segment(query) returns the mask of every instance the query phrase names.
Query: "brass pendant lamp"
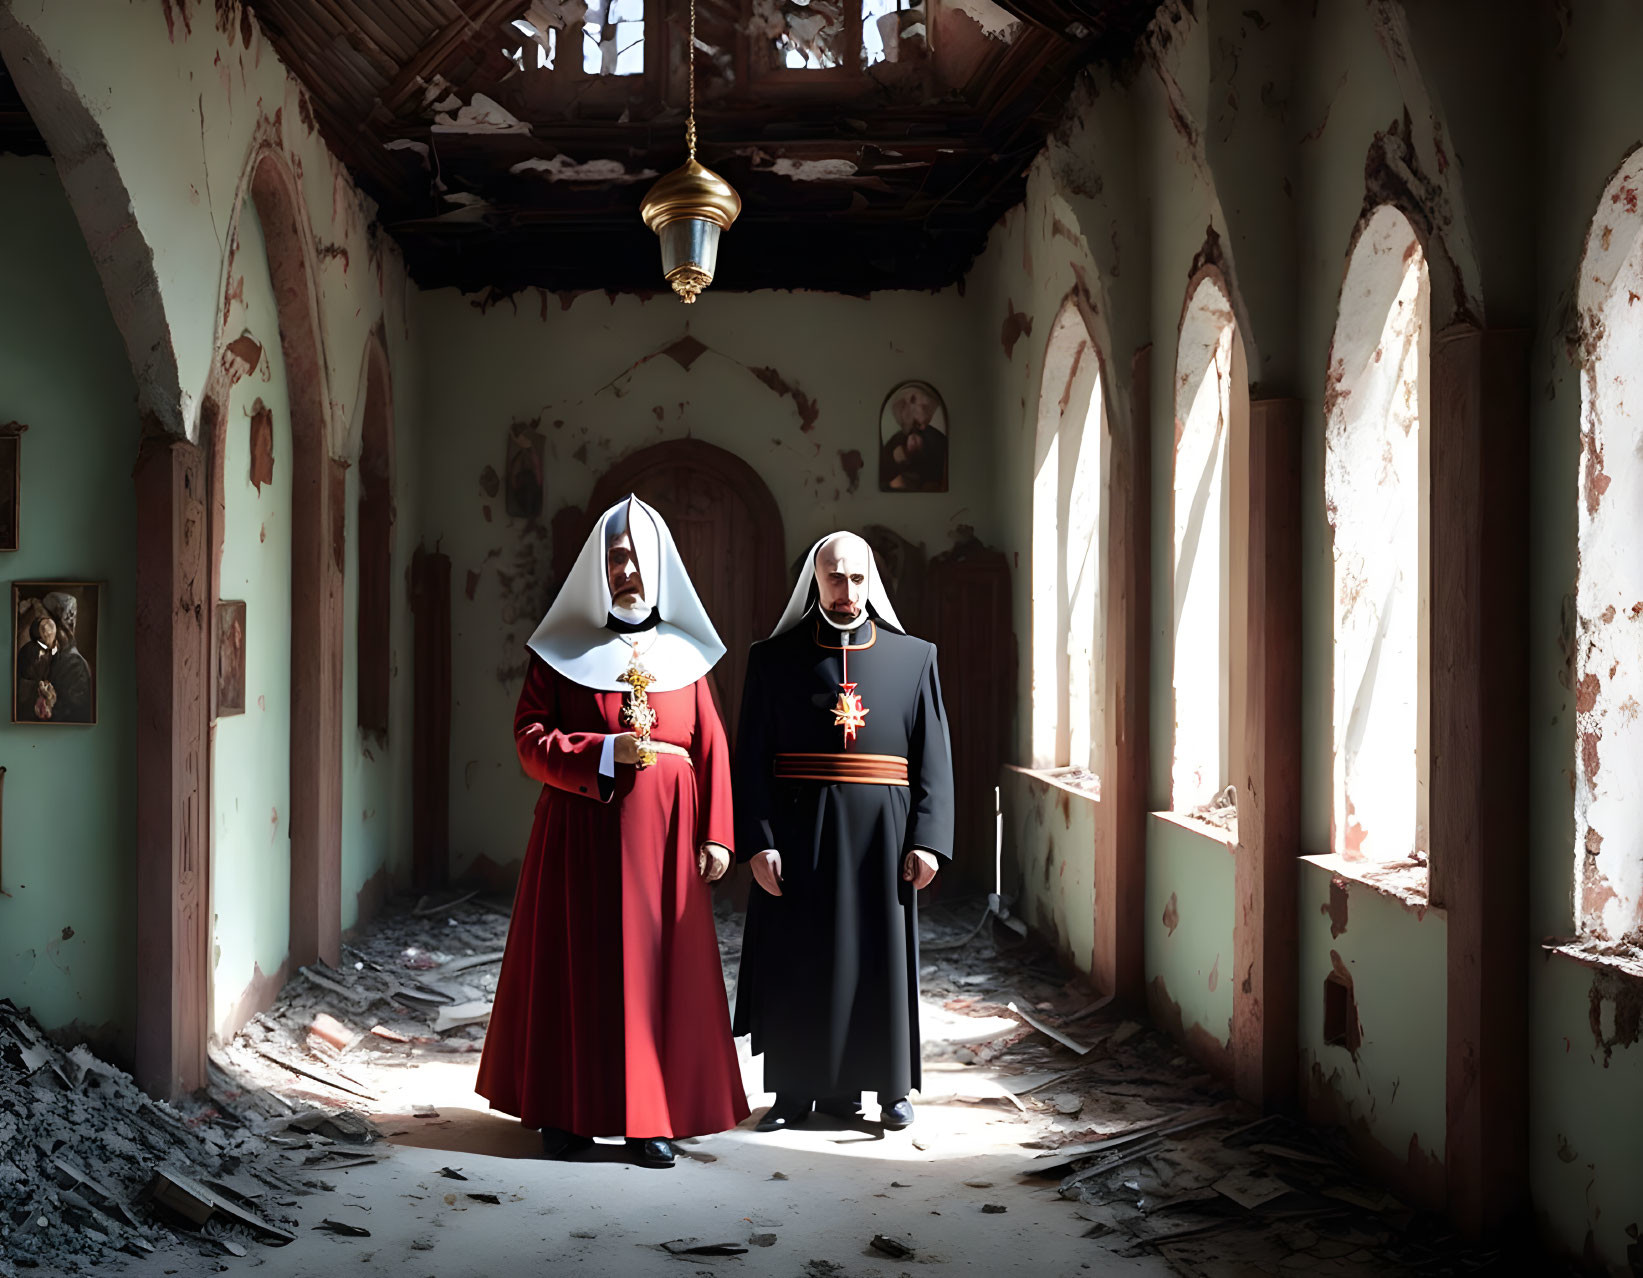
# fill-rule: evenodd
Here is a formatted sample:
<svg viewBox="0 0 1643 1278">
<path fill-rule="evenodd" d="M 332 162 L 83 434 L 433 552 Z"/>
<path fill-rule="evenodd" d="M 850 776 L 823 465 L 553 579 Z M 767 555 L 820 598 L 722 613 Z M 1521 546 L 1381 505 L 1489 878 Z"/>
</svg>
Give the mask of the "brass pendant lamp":
<svg viewBox="0 0 1643 1278">
<path fill-rule="evenodd" d="M 646 195 L 640 208 L 645 225 L 660 237 L 665 278 L 686 304 L 692 303 L 714 277 L 720 236 L 738 218 L 742 201 L 730 184 L 696 160 L 695 81 L 695 0 L 690 0 L 687 57 L 689 100 L 686 135 L 688 158 L 683 166 L 661 178 Z"/>
</svg>

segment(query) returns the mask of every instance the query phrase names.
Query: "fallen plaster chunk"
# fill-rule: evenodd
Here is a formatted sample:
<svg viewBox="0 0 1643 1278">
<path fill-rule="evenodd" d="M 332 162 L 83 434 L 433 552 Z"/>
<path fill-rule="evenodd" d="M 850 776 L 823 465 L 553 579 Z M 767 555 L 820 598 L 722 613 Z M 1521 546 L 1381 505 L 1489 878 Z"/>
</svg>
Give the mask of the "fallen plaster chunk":
<svg viewBox="0 0 1643 1278">
<path fill-rule="evenodd" d="M 563 30 L 571 29 L 583 23 L 589 10 L 585 0 L 532 0 L 522 18 L 540 32 L 552 28 Z"/>
<path fill-rule="evenodd" d="M 471 1024 L 487 1023 L 492 1013 L 492 1003 L 488 1001 L 474 1001 L 438 1008 L 434 1025 L 435 1033 L 442 1033 L 448 1030 Z"/>
<path fill-rule="evenodd" d="M 1007 1004 L 1008 1010 L 1020 1018 L 1028 1025 L 1065 1046 L 1080 1055 L 1088 1054 L 1091 1048 L 1076 1041 L 1054 1029 L 1021 1009 L 1014 1000 Z"/>
<path fill-rule="evenodd" d="M 656 170 L 644 169 L 630 172 L 619 160 L 599 159 L 578 163 L 563 154 L 558 154 L 550 159 L 534 157 L 514 165 L 508 170 L 516 176 L 534 172 L 549 181 L 593 181 L 609 183 L 631 183 L 657 177 Z"/>
<path fill-rule="evenodd" d="M 481 93 L 475 93 L 470 102 L 453 113 L 448 109 L 440 109 L 431 130 L 436 133 L 469 133 L 530 134 L 531 124 L 519 120 L 494 100 Z M 439 103 L 436 107 L 445 108 L 447 103 Z"/>
<path fill-rule="evenodd" d="M 989 0 L 945 0 L 944 7 L 965 13 L 975 21 L 987 36 L 1008 43 L 1014 40 L 1021 27 L 1020 19 Z"/>
<path fill-rule="evenodd" d="M 798 160 L 784 157 L 776 159 L 771 171 L 777 175 L 790 178 L 797 181 L 831 181 L 847 179 L 854 176 L 859 168 L 854 162 L 842 159 Z"/>
<path fill-rule="evenodd" d="M 396 151 L 411 151 L 417 153 L 425 163 L 429 160 L 430 148 L 428 144 L 414 139 L 406 138 L 397 138 L 383 144 L 385 150 Z"/>
</svg>

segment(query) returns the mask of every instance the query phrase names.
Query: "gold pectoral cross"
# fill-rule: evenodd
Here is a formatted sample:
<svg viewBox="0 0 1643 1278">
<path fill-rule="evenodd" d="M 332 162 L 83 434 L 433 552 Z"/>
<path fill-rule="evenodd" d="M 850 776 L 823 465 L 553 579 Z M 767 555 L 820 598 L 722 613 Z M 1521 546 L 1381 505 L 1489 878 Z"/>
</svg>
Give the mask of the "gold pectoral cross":
<svg viewBox="0 0 1643 1278">
<path fill-rule="evenodd" d="M 856 692 L 857 685 L 852 682 L 841 683 L 841 691 L 832 711 L 835 725 L 843 728 L 845 747 L 855 740 L 858 732 L 865 724 L 865 717 L 871 711 L 863 704 L 861 696 Z"/>
<path fill-rule="evenodd" d="M 839 694 L 831 709 L 835 726 L 843 729 L 843 748 L 848 749 L 855 741 L 870 711 L 857 689 L 858 683 L 849 679 L 849 654 L 851 650 L 861 651 L 873 646 L 877 638 L 876 626 L 872 626 L 868 643 L 853 646 L 846 640 L 837 646 L 841 653 L 841 677 Z M 830 649 L 836 645 L 821 644 L 820 626 L 817 622 L 817 643 Z"/>
<path fill-rule="evenodd" d="M 657 760 L 657 753 L 651 746 L 650 736 L 656 721 L 656 712 L 648 703 L 647 689 L 656 679 L 641 663 L 637 641 L 633 642 L 632 658 L 629 667 L 618 679 L 631 687 L 627 702 L 622 711 L 621 718 L 633 730 L 639 752 L 638 768 L 652 766 Z"/>
</svg>

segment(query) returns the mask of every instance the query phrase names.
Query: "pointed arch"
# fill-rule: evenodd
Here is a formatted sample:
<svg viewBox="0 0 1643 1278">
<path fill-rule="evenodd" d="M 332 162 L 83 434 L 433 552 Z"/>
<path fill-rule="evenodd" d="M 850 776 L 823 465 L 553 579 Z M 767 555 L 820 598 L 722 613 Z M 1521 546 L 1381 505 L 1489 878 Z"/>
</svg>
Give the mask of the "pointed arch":
<svg viewBox="0 0 1643 1278">
<path fill-rule="evenodd" d="M 1218 269 L 1205 266 L 1189 282 L 1180 325 L 1175 368 L 1172 539 L 1173 746 L 1171 807 L 1178 812 L 1209 804 L 1230 781 L 1231 681 L 1231 520 L 1228 458 L 1233 436 L 1248 429 L 1248 383 L 1243 344 L 1226 280 Z"/>
<path fill-rule="evenodd" d="M 1643 186 L 1643 147 L 1629 153 L 1605 188 L 1589 229 L 1577 288 L 1579 348 L 1581 352 L 1581 461 L 1576 499 L 1578 547 L 1575 595 L 1575 713 L 1573 895 L 1578 934 L 1611 943 L 1637 936 L 1643 925 L 1643 800 L 1635 781 L 1643 758 L 1643 722 L 1635 710 L 1643 692 L 1643 563 L 1636 551 L 1643 533 L 1643 364 L 1643 327 L 1635 305 L 1643 292 L 1643 214 L 1636 194 Z"/>
<path fill-rule="evenodd" d="M 1325 395 L 1325 496 L 1333 543 L 1333 850 L 1350 861 L 1394 862 L 1426 858 L 1430 647 L 1429 518 L 1430 284 L 1423 241 L 1414 224 L 1396 207 L 1383 203 L 1361 221 L 1353 238 L 1330 352 Z"/>
<path fill-rule="evenodd" d="M 1102 607 L 1105 549 L 1103 510 L 1110 440 L 1102 357 L 1084 307 L 1071 297 L 1063 303 L 1049 333 L 1042 365 L 1033 461 L 1030 643 L 1031 697 L 1030 755 L 1035 768 L 1076 767 L 1099 773 L 1103 742 Z"/>
</svg>

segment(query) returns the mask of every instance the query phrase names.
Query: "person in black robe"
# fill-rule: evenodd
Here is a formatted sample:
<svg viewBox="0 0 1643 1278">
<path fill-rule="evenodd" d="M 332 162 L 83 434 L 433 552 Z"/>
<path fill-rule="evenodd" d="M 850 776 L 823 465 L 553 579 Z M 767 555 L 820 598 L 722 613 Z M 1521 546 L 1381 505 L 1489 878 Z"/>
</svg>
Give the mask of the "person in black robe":
<svg viewBox="0 0 1643 1278">
<path fill-rule="evenodd" d="M 870 547 L 853 533 L 826 537 L 814 548 L 776 633 L 750 649 L 736 752 L 736 846 L 762 888 L 749 899 L 733 1032 L 752 1035 L 752 1051 L 764 1055 L 765 1086 L 778 1097 L 757 1128 L 767 1132 L 804 1123 L 814 1108 L 845 1118 L 859 1115 L 862 1092 L 875 1091 L 885 1127 L 903 1128 L 914 1120 L 908 1093 L 921 1085 L 916 894 L 951 856 L 954 820 L 951 747 L 933 645 L 904 633 L 875 574 Z"/>
</svg>

